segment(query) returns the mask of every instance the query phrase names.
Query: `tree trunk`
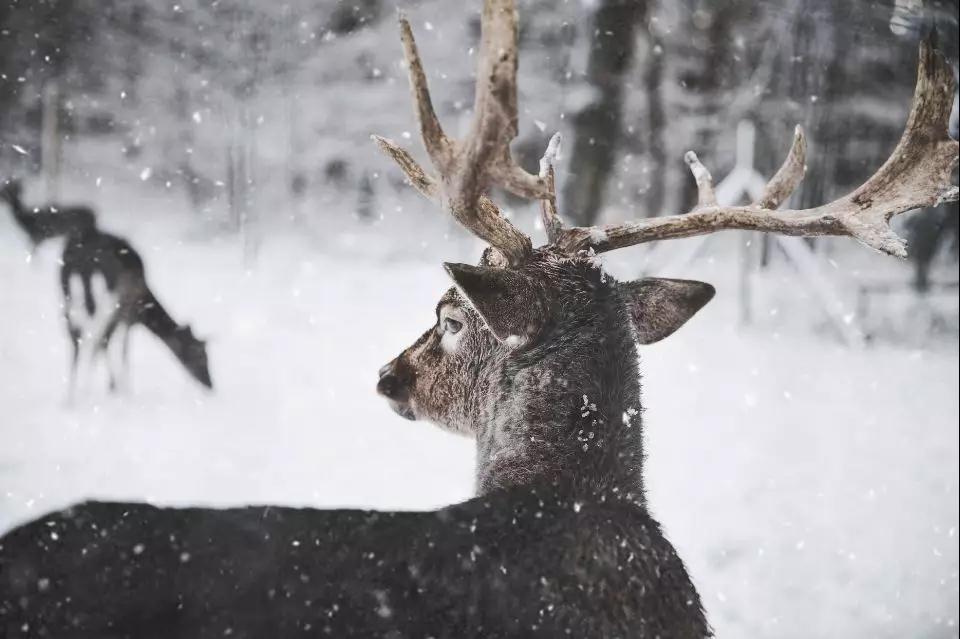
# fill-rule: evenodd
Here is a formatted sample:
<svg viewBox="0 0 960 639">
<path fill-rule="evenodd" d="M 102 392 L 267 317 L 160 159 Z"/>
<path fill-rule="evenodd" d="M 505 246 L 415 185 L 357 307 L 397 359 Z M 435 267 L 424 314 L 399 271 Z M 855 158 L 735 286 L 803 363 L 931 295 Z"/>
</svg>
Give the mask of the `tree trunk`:
<svg viewBox="0 0 960 639">
<path fill-rule="evenodd" d="M 663 211 L 665 199 L 667 158 L 664 140 L 664 132 L 666 121 L 661 87 L 663 75 L 663 49 L 659 36 L 649 27 L 649 48 L 648 63 L 643 76 L 643 81 L 647 105 L 647 122 L 644 128 L 646 152 L 650 161 L 649 188 L 646 194 L 646 215 L 650 217 L 659 215 Z"/>
<path fill-rule="evenodd" d="M 587 71 L 587 81 L 595 93 L 593 99 L 574 119 L 574 139 L 568 178 L 563 192 L 564 200 L 563 207 L 572 222 L 579 225 L 591 225 L 596 222 L 603 206 L 605 189 L 614 162 L 621 129 L 624 75 L 633 59 L 636 26 L 646 14 L 647 0 L 601 0 L 594 16 L 592 39 Z"/>
<path fill-rule="evenodd" d="M 60 94 L 58 80 L 50 77 L 44 85 L 42 97 L 41 153 L 45 190 L 45 196 L 48 201 L 55 202 L 59 197 L 59 191 L 60 173 L 62 153 L 59 121 L 60 109 Z"/>
<path fill-rule="evenodd" d="M 724 168 L 717 153 L 719 136 L 731 134 L 728 126 L 721 130 L 714 121 L 723 108 L 724 91 L 733 84 L 739 70 L 739 62 L 733 50 L 734 45 L 733 30 L 741 11 L 741 3 L 737 0 L 728 0 L 705 5 L 709 10 L 697 8 L 691 11 L 691 43 L 683 47 L 694 62 L 685 78 L 687 92 L 694 97 L 691 114 L 696 125 L 692 146 L 701 158 L 712 158 L 711 166 L 716 180 L 722 177 Z M 687 174 L 683 182 L 681 202 L 682 210 L 689 210 L 697 202 L 697 187 L 687 168 L 680 169 Z"/>
</svg>

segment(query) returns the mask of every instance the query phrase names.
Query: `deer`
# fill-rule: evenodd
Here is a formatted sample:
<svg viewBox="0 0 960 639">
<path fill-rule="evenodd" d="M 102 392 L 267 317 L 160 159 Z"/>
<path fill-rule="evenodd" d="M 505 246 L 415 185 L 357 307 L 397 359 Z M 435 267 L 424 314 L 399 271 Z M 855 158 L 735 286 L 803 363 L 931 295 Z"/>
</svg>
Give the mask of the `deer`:
<svg viewBox="0 0 960 639">
<path fill-rule="evenodd" d="M 142 325 L 163 342 L 192 378 L 207 389 L 213 390 L 205 341 L 194 334 L 191 326 L 177 323 L 162 305 L 147 284 L 143 259 L 127 240 L 92 227 L 68 236 L 63 252 L 60 279 L 67 330 L 72 348 L 68 403 L 74 400 L 82 365 L 87 368 L 85 377 L 92 376 L 98 359 L 105 355 L 109 379 L 109 390 L 114 393 L 129 390 L 129 332 L 134 325 Z"/>
<path fill-rule="evenodd" d="M 164 508 L 144 503 L 84 502 L 32 520 L 0 537 L 0 626 L 9 636 L 200 637 L 330 636 L 343 637 L 613 637 L 690 639 L 713 636 L 695 586 L 678 554 L 648 510 L 642 477 L 643 445 L 637 348 L 672 334 L 713 297 L 710 284 L 662 278 L 619 283 L 601 269 L 595 254 L 637 244 L 728 229 L 753 228 L 796 235 L 844 235 L 894 255 L 905 247 L 886 225 L 894 214 L 958 195 L 949 181 L 958 146 L 946 133 L 952 79 L 941 55 L 922 44 L 917 89 L 905 133 L 889 161 L 852 194 L 808 212 L 778 209 L 802 178 L 806 144 L 799 129 L 786 160 L 758 202 L 741 208 L 716 205 L 709 173 L 694 155 L 687 156 L 700 192 L 698 206 L 690 213 L 593 228 L 567 227 L 557 213 L 551 145 L 537 174 L 528 173 L 510 159 L 509 144 L 516 134 L 517 15 L 513 0 L 484 0 L 473 125 L 465 140 L 447 138 L 432 108 L 426 80 L 409 23 L 401 16 L 401 36 L 422 138 L 437 176 L 429 175 L 406 150 L 384 137 L 374 138 L 414 185 L 488 245 L 478 265 L 445 264 L 454 286 L 441 296 L 434 325 L 378 373 L 377 390 L 403 418 L 424 420 L 477 439 L 476 497 L 427 513 L 254 506 L 230 508 Z M 539 248 L 504 216 L 486 193 L 495 185 L 538 200 L 549 242 Z"/>
<path fill-rule="evenodd" d="M 71 353 L 67 405 L 75 401 L 79 383 L 92 377 L 99 359 L 106 359 L 110 392 L 126 391 L 129 386 L 129 329 L 139 323 L 160 338 L 191 376 L 204 387 L 212 389 L 205 342 L 194 335 L 190 326 L 178 324 L 163 307 L 147 285 L 143 260 L 127 240 L 99 229 L 94 212 L 87 206 L 58 207 L 53 205 L 28 211 L 21 199 L 21 184 L 11 180 L 0 191 L 0 195 L 9 205 L 17 222 L 26 233 L 34 246 L 46 240 L 61 236 L 65 238 L 60 267 L 60 281 L 66 327 L 71 346 Z"/>
</svg>

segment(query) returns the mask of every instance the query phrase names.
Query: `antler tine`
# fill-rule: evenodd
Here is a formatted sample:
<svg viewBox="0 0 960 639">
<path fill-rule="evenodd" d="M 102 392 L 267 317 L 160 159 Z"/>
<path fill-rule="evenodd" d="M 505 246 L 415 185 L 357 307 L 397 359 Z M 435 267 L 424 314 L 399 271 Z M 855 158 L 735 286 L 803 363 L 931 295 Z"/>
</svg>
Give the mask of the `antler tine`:
<svg viewBox="0 0 960 639">
<path fill-rule="evenodd" d="M 700 161 L 696 153 L 692 151 L 688 151 L 684 156 L 684 160 L 690 169 L 696 182 L 698 190 L 698 201 L 694 210 L 698 210 L 704 208 L 717 206 L 717 202 L 713 182 L 712 176 L 709 171 Z"/>
<path fill-rule="evenodd" d="M 405 149 L 396 145 L 393 141 L 378 135 L 371 135 L 371 138 L 383 152 L 393 158 L 406 175 L 410 183 L 416 190 L 429 199 L 439 199 L 440 195 L 439 186 L 434 178 L 427 174 Z"/>
<path fill-rule="evenodd" d="M 921 42 L 917 81 L 911 109 L 905 130 L 893 153 L 874 175 L 845 199 L 849 202 L 848 208 L 835 211 L 841 218 L 848 233 L 867 246 L 902 257 L 906 257 L 906 243 L 889 228 L 889 221 L 895 215 L 910 210 L 958 200 L 957 188 L 950 184 L 952 172 L 958 161 L 958 142 L 949 137 L 948 128 L 955 91 L 953 75 L 943 55 L 933 46 L 932 37 Z"/>
<path fill-rule="evenodd" d="M 400 12 L 399 19 L 404 56 L 407 65 L 412 99 L 416 107 L 416 113 L 423 143 L 434 166 L 441 174 L 449 170 L 453 159 L 453 144 L 445 134 L 433 108 L 426 77 L 409 21 Z"/>
<path fill-rule="evenodd" d="M 760 208 L 775 210 L 793 193 L 804 177 L 806 169 L 806 139 L 802 128 L 799 124 L 795 127 L 793 143 L 783 164 L 771 180 L 767 183 L 761 196 L 756 203 Z"/>
<path fill-rule="evenodd" d="M 491 167 L 494 162 L 502 160 L 506 148 L 518 133 L 517 118 L 516 73 L 518 64 L 517 53 L 517 24 L 516 11 L 512 0 L 487 0 L 483 5 L 481 38 L 478 61 L 473 123 L 464 151 L 467 167 L 480 166 L 486 169 Z"/>
<path fill-rule="evenodd" d="M 486 196 L 482 195 L 478 198 L 476 205 L 478 219 L 471 219 L 469 225 L 458 218 L 467 228 L 486 241 L 500 253 L 507 263 L 514 264 L 509 253 L 505 252 L 502 246 L 506 244 L 523 242 L 509 231 L 520 235 L 530 245 L 530 239 L 518 230 L 504 218 L 495 203 Z M 395 160 L 407 177 L 411 185 L 426 198 L 442 203 L 442 190 L 436 179 L 426 173 L 407 151 L 390 140 L 378 135 L 370 136 L 381 150 Z M 489 258 L 499 264 L 498 258 Z"/>
<path fill-rule="evenodd" d="M 562 137 L 558 131 L 552 136 L 540 161 L 540 169 L 539 176 L 546 186 L 549 192 L 549 196 L 540 200 L 541 219 L 548 238 L 548 242 L 555 243 L 563 230 L 563 224 L 559 217 L 556 204 L 555 173 L 554 165 L 558 155 Z"/>
<path fill-rule="evenodd" d="M 482 31 L 478 62 L 473 121 L 468 139 L 464 143 L 460 180 L 463 193 L 469 198 L 476 188 L 485 188 L 484 179 L 495 183 L 518 196 L 530 199 L 541 199 L 549 196 L 546 186 L 539 176 L 530 174 L 515 163 L 508 147 L 518 133 L 517 112 L 518 23 L 514 0 L 485 0 L 482 14 Z"/>
<path fill-rule="evenodd" d="M 742 207 L 699 206 L 692 213 L 653 218 L 596 228 L 564 229 L 556 243 L 560 249 L 572 254 L 589 249 L 601 252 L 652 241 L 695 236 L 731 229 L 763 231 L 795 236 L 849 236 L 878 251 L 900 257 L 906 257 L 906 244 L 888 225 L 892 217 L 903 212 L 958 200 L 958 189 L 950 183 L 952 170 L 958 161 L 958 143 L 948 136 L 948 123 L 954 95 L 954 83 L 952 73 L 945 59 L 927 40 L 921 44 L 917 84 L 906 128 L 894 152 L 874 175 L 852 193 L 824 205 L 809 209 L 775 210 L 799 184 L 804 172 L 805 140 L 801 129 L 797 128 L 791 152 L 756 204 Z M 695 156 L 687 156 L 697 181 L 702 203 L 708 178 Z"/>
<path fill-rule="evenodd" d="M 516 13 L 513 0 L 485 0 L 482 20 L 482 37 L 478 73 L 474 122 L 468 139 L 459 144 L 446 137 L 433 108 L 424 71 L 409 22 L 400 16 L 401 36 L 421 135 L 431 161 L 440 176 L 438 180 L 426 174 L 407 152 L 388 140 L 375 137 L 379 147 L 396 161 L 414 186 L 425 196 L 438 199 L 463 226 L 501 252 L 509 264 L 520 264 L 532 250 L 531 240 L 502 216 L 498 208 L 482 194 L 492 182 L 502 183 L 510 189 L 546 195 L 545 187 L 537 177 L 526 175 L 510 160 L 508 144 L 516 135 L 516 92 L 517 36 Z"/>
</svg>

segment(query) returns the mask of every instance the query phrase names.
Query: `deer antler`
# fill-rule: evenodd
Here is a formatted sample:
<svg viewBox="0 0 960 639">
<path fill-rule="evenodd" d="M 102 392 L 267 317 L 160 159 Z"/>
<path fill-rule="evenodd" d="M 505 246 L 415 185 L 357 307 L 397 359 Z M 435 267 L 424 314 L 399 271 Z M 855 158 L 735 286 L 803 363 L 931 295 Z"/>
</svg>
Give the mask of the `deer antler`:
<svg viewBox="0 0 960 639">
<path fill-rule="evenodd" d="M 563 225 L 557 211 L 555 189 L 555 174 L 554 167 L 559 151 L 561 136 L 559 132 L 553 135 L 550 140 L 543 156 L 540 161 L 540 171 L 539 175 L 547 187 L 548 196 L 540 200 L 541 206 L 541 220 L 550 243 L 556 242 L 563 230 Z"/>
<path fill-rule="evenodd" d="M 958 189 L 949 182 L 958 154 L 958 144 L 946 133 L 954 92 L 952 75 L 943 56 L 928 42 L 921 43 L 917 85 L 906 129 L 892 155 L 872 177 L 850 194 L 817 208 L 794 210 L 777 210 L 801 182 L 805 169 L 806 138 L 798 125 L 788 157 L 754 204 L 727 208 L 717 204 L 710 174 L 692 151 L 685 156 L 698 186 L 698 203 L 691 212 L 599 227 L 564 227 L 556 211 L 553 161 L 559 139 L 555 135 L 542 161 L 539 176 L 522 170 L 511 158 L 509 145 L 517 133 L 516 75 L 517 63 L 517 21 L 514 0 L 484 0 L 473 123 L 468 138 L 459 142 L 446 136 L 433 108 L 425 74 L 408 20 L 400 16 L 401 35 L 421 136 L 439 180 L 427 174 L 406 151 L 388 139 L 373 135 L 380 148 L 397 162 L 415 188 L 427 197 L 439 201 L 459 222 L 499 251 L 510 265 L 520 264 L 532 251 L 530 239 L 503 217 L 497 206 L 482 193 L 492 185 L 498 185 L 522 197 L 541 200 L 541 216 L 550 243 L 570 255 L 586 250 L 602 252 L 653 241 L 702 235 L 729 229 L 754 230 L 796 236 L 850 236 L 879 251 L 901 257 L 906 256 L 906 243 L 891 230 L 889 220 L 901 212 L 958 200 Z"/>
<path fill-rule="evenodd" d="M 373 136 L 381 149 L 395 160 L 418 191 L 432 199 L 438 200 L 460 223 L 501 252 L 510 264 L 519 264 L 531 253 L 531 240 L 503 217 L 495 204 L 482 194 L 492 185 L 498 185 L 522 197 L 542 199 L 552 195 L 545 177 L 530 174 L 517 165 L 510 155 L 509 144 L 517 134 L 516 72 L 517 68 L 517 17 L 513 0 L 485 0 L 482 16 L 482 31 L 477 73 L 474 118 L 467 138 L 459 142 L 447 137 L 433 109 L 426 78 L 409 22 L 400 15 L 401 38 L 422 140 L 439 180 L 427 174 L 407 152 L 388 139 Z"/>
<path fill-rule="evenodd" d="M 958 143 L 949 137 L 948 124 L 954 93 L 953 76 L 943 56 L 927 41 L 921 44 L 917 85 L 906 129 L 892 155 L 876 173 L 852 193 L 819 207 L 797 210 L 775 210 L 798 186 L 803 176 L 806 143 L 802 130 L 797 126 L 792 147 L 783 165 L 767 185 L 761 198 L 750 206 L 723 207 L 716 205 L 709 173 L 692 152 L 685 157 L 697 181 L 699 194 L 697 206 L 688 214 L 652 218 L 601 227 L 563 229 L 555 243 L 563 250 L 571 254 L 590 249 L 601 252 L 653 241 L 702 235 L 729 229 L 755 230 L 797 236 L 850 236 L 873 249 L 900 257 L 906 257 L 906 243 L 888 227 L 891 217 L 906 211 L 958 200 L 958 188 L 950 184 L 951 173 L 958 160 Z"/>
</svg>

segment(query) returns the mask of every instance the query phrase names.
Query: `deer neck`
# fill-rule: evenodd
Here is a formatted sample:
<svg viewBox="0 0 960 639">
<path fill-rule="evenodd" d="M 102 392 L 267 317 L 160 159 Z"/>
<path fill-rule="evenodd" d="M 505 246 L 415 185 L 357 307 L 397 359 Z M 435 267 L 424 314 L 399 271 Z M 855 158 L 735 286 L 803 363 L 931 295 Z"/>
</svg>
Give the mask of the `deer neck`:
<svg viewBox="0 0 960 639">
<path fill-rule="evenodd" d="M 180 340 L 175 336 L 179 326 L 151 293 L 147 291 L 139 303 L 138 321 L 164 342 L 178 356 L 181 349 Z"/>
<path fill-rule="evenodd" d="M 642 442 L 640 388 L 636 342 L 626 310 L 618 299 L 611 299 L 604 312 L 557 330 L 553 338 L 518 357 L 508 357 L 491 365 L 497 368 L 489 378 L 496 380 L 483 394 L 485 405 L 476 413 L 482 417 L 477 425 L 477 491 L 482 494 L 500 488 L 541 483 L 565 484 L 577 491 L 620 495 L 644 504 L 642 476 Z"/>
<path fill-rule="evenodd" d="M 17 197 L 9 193 L 7 194 L 0 195 L 0 202 L 5 203 L 8 205 L 14 217 L 19 221 L 23 219 L 28 215 L 22 201 Z"/>
</svg>

